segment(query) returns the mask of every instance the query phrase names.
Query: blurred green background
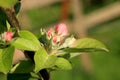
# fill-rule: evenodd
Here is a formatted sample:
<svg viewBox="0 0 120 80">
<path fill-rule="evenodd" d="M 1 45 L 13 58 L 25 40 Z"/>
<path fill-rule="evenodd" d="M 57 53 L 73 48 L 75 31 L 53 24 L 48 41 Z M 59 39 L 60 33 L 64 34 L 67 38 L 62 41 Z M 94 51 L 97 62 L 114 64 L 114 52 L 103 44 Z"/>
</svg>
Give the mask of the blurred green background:
<svg viewBox="0 0 120 80">
<path fill-rule="evenodd" d="M 105 22 L 101 24 L 96 25 L 91 28 L 90 27 L 87 31 L 88 37 L 91 37 L 97 39 L 101 41 L 107 46 L 110 51 L 109 53 L 100 52 L 94 53 L 89 53 L 92 67 L 92 71 L 91 74 L 87 73 L 82 66 L 81 61 L 81 57 L 79 57 L 79 56 L 72 59 L 71 60 L 71 61 L 73 65 L 73 69 L 69 71 L 57 71 L 51 72 L 51 80 L 120 80 L 120 16 L 118 17 L 113 19 Z M 52 27 L 51 25 L 55 24 L 59 22 L 60 22 L 61 11 L 61 7 L 62 3 L 61 2 L 57 2 L 48 6 L 40 7 L 27 10 L 22 14 L 26 16 L 28 16 L 27 17 L 29 21 L 28 23 L 22 22 L 20 23 L 23 25 L 23 29 L 27 29 L 35 33 L 39 32 L 40 27 L 41 28 L 45 28 Z M 110 4 L 117 2 L 119 3 L 119 0 L 83 0 L 83 13 L 86 15 L 92 12 L 105 7 Z M 73 11 L 71 7 L 69 7 L 69 9 L 68 20 L 72 22 L 74 19 Z M 30 26 L 31 27 L 26 27 L 26 26 Z"/>
</svg>

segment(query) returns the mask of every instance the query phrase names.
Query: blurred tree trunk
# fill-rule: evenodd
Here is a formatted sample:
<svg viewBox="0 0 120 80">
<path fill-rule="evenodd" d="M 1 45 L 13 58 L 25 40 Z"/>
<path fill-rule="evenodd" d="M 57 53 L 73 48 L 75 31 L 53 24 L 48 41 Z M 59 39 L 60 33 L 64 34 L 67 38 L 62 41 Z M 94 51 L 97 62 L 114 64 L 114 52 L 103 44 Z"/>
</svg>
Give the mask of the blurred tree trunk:
<svg viewBox="0 0 120 80">
<path fill-rule="evenodd" d="M 73 10 L 74 14 L 74 25 L 73 23 L 74 28 L 71 29 L 74 29 L 75 33 L 77 33 L 78 37 L 81 38 L 88 36 L 87 35 L 86 29 L 84 28 L 85 24 L 83 12 L 83 6 L 82 1 L 78 0 L 72 0 L 71 4 L 72 3 L 73 4 L 73 8 L 74 12 Z M 90 56 L 89 58 L 89 54 L 83 54 L 79 57 L 81 57 L 80 60 L 81 58 L 81 63 L 84 70 L 87 74 L 90 74 L 92 70 Z"/>
<path fill-rule="evenodd" d="M 63 21 L 68 19 L 69 15 L 69 0 L 62 0 L 62 4 L 61 13 L 61 18 L 59 19 L 63 20 Z"/>
</svg>

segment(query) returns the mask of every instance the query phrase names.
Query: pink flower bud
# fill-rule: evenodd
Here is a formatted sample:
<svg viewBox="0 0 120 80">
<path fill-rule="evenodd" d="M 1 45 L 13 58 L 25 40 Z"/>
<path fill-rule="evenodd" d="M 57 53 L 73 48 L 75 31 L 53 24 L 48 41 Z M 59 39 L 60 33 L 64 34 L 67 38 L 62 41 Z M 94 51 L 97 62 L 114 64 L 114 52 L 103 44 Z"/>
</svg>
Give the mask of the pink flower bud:
<svg viewBox="0 0 120 80">
<path fill-rule="evenodd" d="M 57 33 L 58 34 L 62 36 L 67 36 L 68 34 L 68 30 L 66 24 L 62 23 L 59 24 L 55 26 L 55 30 Z"/>
<path fill-rule="evenodd" d="M 53 29 L 49 29 L 47 33 L 47 36 L 50 38 L 53 36 L 55 31 Z"/>
<path fill-rule="evenodd" d="M 6 32 L 5 31 L 4 36 L 5 41 L 9 41 L 8 42 L 12 40 L 13 34 L 12 32 Z"/>
<path fill-rule="evenodd" d="M 60 42 L 60 36 L 54 36 L 53 39 L 53 43 L 57 43 Z"/>
</svg>

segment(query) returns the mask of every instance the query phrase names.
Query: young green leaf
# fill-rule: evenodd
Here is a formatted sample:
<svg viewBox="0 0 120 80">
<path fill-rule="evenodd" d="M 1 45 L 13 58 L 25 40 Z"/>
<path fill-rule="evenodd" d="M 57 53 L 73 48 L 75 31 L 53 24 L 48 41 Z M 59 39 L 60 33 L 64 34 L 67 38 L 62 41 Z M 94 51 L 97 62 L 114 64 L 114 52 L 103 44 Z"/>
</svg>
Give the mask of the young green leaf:
<svg viewBox="0 0 120 80">
<path fill-rule="evenodd" d="M 67 52 L 72 53 L 85 52 L 92 52 L 101 51 L 105 51 L 105 50 L 97 48 L 64 48 L 63 50 Z"/>
<path fill-rule="evenodd" d="M 4 72 L 2 73 L 7 74 L 11 68 L 12 64 L 13 56 L 15 48 L 12 46 L 9 47 L 5 49 L 1 50 L 0 51 L 0 72 Z"/>
<path fill-rule="evenodd" d="M 26 73 L 20 74 L 15 73 L 13 74 L 8 74 L 7 79 L 8 80 L 30 80 L 31 76 L 30 73 Z"/>
<path fill-rule="evenodd" d="M 12 43 L 12 45 L 19 49 L 31 51 L 35 51 L 39 50 L 40 46 L 33 42 L 33 41 L 23 38 L 18 38 L 17 40 Z"/>
<path fill-rule="evenodd" d="M 85 49 L 86 48 L 91 49 L 95 49 L 104 51 L 108 52 L 108 50 L 105 45 L 101 42 L 97 40 L 90 38 L 84 38 L 77 40 L 77 44 L 76 48 L 84 48 Z"/>
<path fill-rule="evenodd" d="M 55 65 L 55 68 L 59 70 L 59 69 L 62 70 L 68 70 L 72 69 L 72 65 L 71 64 L 67 59 L 61 58 L 57 58 Z"/>
<path fill-rule="evenodd" d="M 0 80 L 7 80 L 7 75 L 6 75 L 2 73 L 0 73 Z"/>
<path fill-rule="evenodd" d="M 0 56 L 2 53 L 3 49 L 0 49 Z"/>
<path fill-rule="evenodd" d="M 23 30 L 18 33 L 20 37 L 26 39 L 30 40 L 36 44 L 36 45 L 40 46 L 40 42 L 39 41 L 34 34 L 28 31 L 24 30 Z"/>
<path fill-rule="evenodd" d="M 97 40 L 89 38 L 84 38 L 77 40 L 76 44 L 77 43 L 76 47 L 72 48 L 67 47 L 69 48 L 62 48 L 61 50 L 65 51 L 67 53 L 65 54 L 70 53 L 70 58 L 77 56 L 84 53 L 85 52 L 92 52 L 103 51 L 108 52 L 108 50 L 104 44 Z M 74 53 L 76 54 L 71 54 Z M 59 53 L 59 55 L 60 55 L 60 54 Z"/>
<path fill-rule="evenodd" d="M 46 51 L 44 51 L 46 50 L 42 48 L 40 49 L 36 52 L 34 57 L 35 65 L 35 72 L 41 71 L 40 70 L 45 68 L 49 68 L 53 66 L 54 66 L 54 64 L 57 58 L 56 56 L 51 54 L 52 55 L 48 55 Z"/>
<path fill-rule="evenodd" d="M 29 73 L 33 71 L 34 67 L 34 63 L 30 60 L 25 60 L 23 61 L 22 61 L 14 66 L 11 70 L 11 73 L 14 73 L 12 72 L 17 73 Z"/>
<path fill-rule="evenodd" d="M 18 14 L 20 10 L 21 6 L 21 2 L 19 0 L 14 6 L 15 13 Z"/>
<path fill-rule="evenodd" d="M 9 8 L 15 5 L 15 2 L 16 4 L 18 0 L 0 0 L 0 7 Z"/>
<path fill-rule="evenodd" d="M 85 52 L 89 52 L 102 51 L 108 52 L 108 50 L 104 44 L 97 40 L 89 38 L 82 38 L 84 39 L 79 39 L 77 42 L 77 43 L 76 47 L 72 48 L 67 48 L 61 49 L 69 53 L 73 53 Z M 80 54 L 81 54 L 82 53 L 80 53 Z"/>
</svg>

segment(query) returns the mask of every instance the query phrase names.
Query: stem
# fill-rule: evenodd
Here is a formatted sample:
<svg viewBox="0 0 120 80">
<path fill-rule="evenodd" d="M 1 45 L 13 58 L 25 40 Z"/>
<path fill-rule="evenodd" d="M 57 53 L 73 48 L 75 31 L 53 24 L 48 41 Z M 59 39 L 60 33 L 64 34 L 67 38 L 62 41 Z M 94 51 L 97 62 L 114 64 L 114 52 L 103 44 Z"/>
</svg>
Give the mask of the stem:
<svg viewBox="0 0 120 80">
<path fill-rule="evenodd" d="M 19 31 L 21 28 L 17 19 L 16 16 L 14 9 L 15 8 L 0 8 L 3 10 L 7 17 L 8 21 L 13 28 L 14 26 L 16 30 Z"/>
<path fill-rule="evenodd" d="M 38 74 L 41 79 L 44 80 L 50 80 L 50 74 L 48 70 L 47 69 L 43 69 L 41 70 L 40 70 Z M 34 63 L 34 52 L 30 51 L 26 51 L 24 52 L 27 57 L 29 57 Z"/>
</svg>

